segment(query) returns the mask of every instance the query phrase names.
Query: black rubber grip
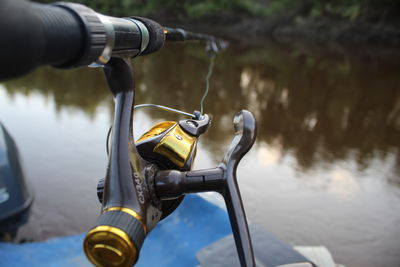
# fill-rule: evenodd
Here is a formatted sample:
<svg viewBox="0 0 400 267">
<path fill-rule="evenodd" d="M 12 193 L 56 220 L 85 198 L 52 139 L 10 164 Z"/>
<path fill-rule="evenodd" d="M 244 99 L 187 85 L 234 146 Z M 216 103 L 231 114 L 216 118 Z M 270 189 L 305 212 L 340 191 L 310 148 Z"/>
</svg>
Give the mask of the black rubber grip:
<svg viewBox="0 0 400 267">
<path fill-rule="evenodd" d="M 101 225 L 112 226 L 120 229 L 126 233 L 130 238 L 139 252 L 141 248 L 144 241 L 145 235 L 144 229 L 142 223 L 138 220 L 132 216 L 127 213 L 117 210 L 109 211 L 104 213 L 99 216 L 94 228 Z"/>
<path fill-rule="evenodd" d="M 83 66 L 87 65 L 97 60 L 104 50 L 106 42 L 106 36 L 105 29 L 96 12 L 86 6 L 79 4 L 62 2 L 49 5 L 34 3 L 18 0 L 2 0 L 0 7 L 0 36 L 1 40 L 0 53 L 0 79 L 11 78 L 22 75 L 39 66 L 44 65 L 52 65 L 58 67 L 69 68 Z"/>
<path fill-rule="evenodd" d="M 70 12 L 57 6 L 36 4 L 32 4 L 33 13 L 36 15 L 40 22 L 40 26 L 43 32 L 44 43 L 45 47 L 42 57 L 40 61 L 41 65 L 63 65 L 78 59 L 82 53 L 83 50 L 84 38 L 80 24 L 76 17 Z"/>
<path fill-rule="evenodd" d="M 106 41 L 106 37 L 105 28 L 103 24 L 100 20 L 97 13 L 88 7 L 81 4 L 64 2 L 61 2 L 53 4 L 56 6 L 66 10 L 72 14 L 79 23 L 79 28 L 82 35 L 81 49 L 80 53 L 77 58 L 72 58 L 68 61 L 62 64 L 57 64 L 56 67 L 66 68 L 70 68 L 88 65 L 97 60 L 102 53 L 105 47 Z M 76 24 L 72 26 L 76 28 Z M 63 45 L 64 49 L 67 48 Z"/>
<path fill-rule="evenodd" d="M 83 44 L 83 39 L 78 20 L 69 12 L 59 7 L 47 5 L 31 3 L 19 0 L 2 0 L 0 7 L 0 41 L 1 45 L 0 54 L 0 79 L 10 78 L 22 75 L 28 72 L 34 68 L 41 65 L 50 65 L 62 64 L 78 57 L 81 52 Z"/>
<path fill-rule="evenodd" d="M 1 0 L 0 11 L 0 80 L 12 78 L 22 75 L 41 65 L 52 65 L 57 67 L 68 68 L 84 66 L 96 61 L 105 51 L 106 45 L 110 46 L 112 53 L 133 52 L 131 56 L 136 56 L 135 50 L 140 51 L 144 34 L 137 25 L 126 19 L 108 17 L 111 23 L 111 30 L 108 23 L 104 24 L 105 16 L 101 16 L 91 9 L 81 4 L 62 2 L 48 5 L 18 0 Z M 157 23 L 148 19 L 137 17 L 147 28 L 149 41 L 142 55 L 157 51 L 163 46 L 165 39 L 164 28 Z"/>
</svg>

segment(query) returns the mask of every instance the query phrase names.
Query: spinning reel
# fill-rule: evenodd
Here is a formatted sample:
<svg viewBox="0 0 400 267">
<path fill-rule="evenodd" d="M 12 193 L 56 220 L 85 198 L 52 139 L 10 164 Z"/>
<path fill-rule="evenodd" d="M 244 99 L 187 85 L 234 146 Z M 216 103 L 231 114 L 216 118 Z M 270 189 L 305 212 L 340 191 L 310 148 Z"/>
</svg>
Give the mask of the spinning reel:
<svg viewBox="0 0 400 267">
<path fill-rule="evenodd" d="M 97 188 L 99 199 L 102 204 L 102 212 L 93 228 L 88 232 L 84 241 L 84 250 L 89 260 L 97 266 L 133 266 L 137 260 L 145 238 L 158 222 L 169 215 L 179 206 L 185 194 L 210 191 L 219 192 L 225 199 L 239 257 L 242 266 L 255 266 L 253 251 L 245 215 L 236 179 L 236 169 L 241 159 L 248 151 L 254 143 L 256 134 L 256 124 L 254 116 L 248 111 L 243 110 L 236 114 L 233 121 L 235 135 L 222 162 L 215 168 L 200 170 L 191 170 L 196 153 L 198 139 L 208 128 L 211 121 L 210 116 L 196 111 L 192 114 L 157 105 L 148 104 L 136 106 L 138 108 L 151 106 L 170 110 L 192 117 L 177 121 L 166 121 L 156 124 L 135 142 L 133 136 L 134 77 L 129 55 L 112 58 L 103 68 L 110 89 L 114 96 L 115 102 L 114 124 L 112 128 L 109 152 L 109 162 L 105 179 L 100 180 Z"/>
</svg>

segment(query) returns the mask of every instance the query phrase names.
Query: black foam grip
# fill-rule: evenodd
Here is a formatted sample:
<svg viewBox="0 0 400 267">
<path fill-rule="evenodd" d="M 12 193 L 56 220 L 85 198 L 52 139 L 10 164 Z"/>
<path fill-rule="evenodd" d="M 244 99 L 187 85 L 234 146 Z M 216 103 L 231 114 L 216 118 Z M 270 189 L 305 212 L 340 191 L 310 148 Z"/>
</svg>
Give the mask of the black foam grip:
<svg viewBox="0 0 400 267">
<path fill-rule="evenodd" d="M 83 42 L 82 34 L 80 30 L 79 22 L 69 12 L 58 7 L 40 4 L 31 3 L 19 0 L 2 0 L 0 7 L 0 59 L 0 79 L 4 79 L 16 77 L 24 74 L 36 67 L 42 65 L 57 64 L 61 64 L 79 56 Z"/>
<path fill-rule="evenodd" d="M 83 30 L 77 18 L 70 12 L 57 6 L 36 4 L 32 4 L 33 11 L 40 21 L 44 36 L 45 44 L 45 49 L 41 60 L 41 64 L 52 65 L 60 65 L 77 60 L 81 55 L 83 49 L 84 39 Z"/>
<path fill-rule="evenodd" d="M 132 17 L 132 18 L 140 21 L 145 25 L 149 32 L 149 43 L 147 47 L 140 55 L 144 55 L 155 52 L 162 48 L 165 42 L 165 38 L 164 29 L 161 25 L 154 21 L 146 18 L 138 17 Z"/>
<path fill-rule="evenodd" d="M 24 1 L 10 0 L 3 0 L 0 6 L 0 41 L 1 45 L 0 54 L 0 79 L 12 78 L 26 73 L 35 67 L 44 50 L 44 45 L 43 32 L 40 26 L 40 22 L 37 17 L 33 14 L 29 3 Z M 27 24 L 33 27 L 26 27 Z"/>
<path fill-rule="evenodd" d="M 53 5 L 65 10 L 74 16 L 75 21 L 80 23 L 77 25 L 67 25 L 62 28 L 58 26 L 58 31 L 66 29 L 69 27 L 79 31 L 82 36 L 83 41 L 80 42 L 81 48 L 80 53 L 77 58 L 72 58 L 68 61 L 60 64 L 51 64 L 57 67 L 64 68 L 70 68 L 88 65 L 97 60 L 102 53 L 104 49 L 106 41 L 106 37 L 105 28 L 103 24 L 100 20 L 96 12 L 89 8 L 81 4 L 65 2 L 58 2 Z M 57 43 L 65 49 L 67 49 L 66 44 Z M 63 35 L 58 32 L 54 34 L 60 39 L 59 35 Z M 71 42 L 77 43 L 77 40 L 71 40 Z"/>
<path fill-rule="evenodd" d="M 131 239 L 138 251 L 138 255 L 144 241 L 145 235 L 144 229 L 142 224 L 137 219 L 130 215 L 122 211 L 115 210 L 113 211 L 105 212 L 99 216 L 97 221 L 94 227 L 101 226 L 101 225 L 112 226 L 120 229 L 126 233 Z"/>
</svg>

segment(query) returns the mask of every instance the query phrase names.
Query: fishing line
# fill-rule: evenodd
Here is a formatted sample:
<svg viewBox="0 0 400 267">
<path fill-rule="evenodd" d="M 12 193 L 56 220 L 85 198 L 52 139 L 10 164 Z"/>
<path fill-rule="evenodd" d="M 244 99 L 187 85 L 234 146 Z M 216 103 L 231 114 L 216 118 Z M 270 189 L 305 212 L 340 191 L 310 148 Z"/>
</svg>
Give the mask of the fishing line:
<svg viewBox="0 0 400 267">
<path fill-rule="evenodd" d="M 210 87 L 210 79 L 212 75 L 214 66 L 215 57 L 219 50 L 226 47 L 228 45 L 222 42 L 218 43 L 214 40 L 213 40 L 209 42 L 208 41 L 206 48 L 206 52 L 210 60 L 207 74 L 205 78 L 205 90 L 200 102 L 200 114 L 192 114 L 179 110 L 164 106 L 155 104 L 142 104 L 134 106 L 134 109 L 136 109 L 144 107 L 152 107 L 159 108 L 164 110 L 181 114 L 192 117 L 195 119 L 200 115 L 199 119 L 200 118 L 201 118 L 204 113 L 204 104 L 205 100 L 208 95 Z M 111 131 L 109 131 L 108 135 L 109 135 Z"/>
<path fill-rule="evenodd" d="M 214 62 L 215 57 L 215 53 L 213 53 L 210 57 L 210 61 L 207 75 L 205 79 L 205 90 L 203 95 L 201 99 L 200 106 L 200 113 L 203 114 L 204 114 L 204 102 L 208 94 L 209 90 L 209 81 L 213 72 Z"/>
<path fill-rule="evenodd" d="M 164 105 L 152 104 L 138 104 L 140 105 L 135 105 L 134 108 L 135 109 L 146 107 L 150 107 L 157 108 L 168 111 L 183 115 L 188 116 L 194 118 L 196 118 L 197 117 L 193 114 L 189 113 L 176 109 L 170 107 L 162 106 Z"/>
</svg>

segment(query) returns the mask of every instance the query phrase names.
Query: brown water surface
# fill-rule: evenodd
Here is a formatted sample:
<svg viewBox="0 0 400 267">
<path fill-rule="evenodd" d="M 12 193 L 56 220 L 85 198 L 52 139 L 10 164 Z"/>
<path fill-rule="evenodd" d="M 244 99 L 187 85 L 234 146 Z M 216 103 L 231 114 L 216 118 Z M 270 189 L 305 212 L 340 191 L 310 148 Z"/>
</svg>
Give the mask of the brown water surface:
<svg viewBox="0 0 400 267">
<path fill-rule="evenodd" d="M 208 133 L 202 137 L 196 164 L 197 168 L 213 167 L 220 162 L 232 137 L 232 120 L 235 113 L 244 108 L 254 112 L 258 122 L 258 136 L 254 148 L 243 160 L 238 169 L 239 183 L 249 220 L 259 224 L 294 245 L 325 245 L 331 252 L 335 260 L 347 266 L 400 266 L 400 52 L 370 48 L 355 48 L 295 46 L 282 46 L 271 44 L 264 47 L 248 48 L 232 46 L 217 57 L 211 83 L 211 90 L 205 102 L 205 112 L 213 114 L 213 123 Z M 36 196 L 29 223 L 19 231 L 19 238 L 41 240 L 54 236 L 77 234 L 90 228 L 99 212 L 96 191 L 97 180 L 104 175 L 106 167 L 105 137 L 112 120 L 113 104 L 100 69 L 59 70 L 44 68 L 20 79 L 3 83 L 0 87 L 0 118 L 17 141 L 25 164 L 27 179 L 31 182 Z M 173 45 L 156 54 L 138 59 L 134 64 L 137 76 L 137 103 L 153 103 L 165 105 L 191 112 L 199 107 L 209 61 L 202 46 L 186 45 Z M 178 118 L 161 110 L 143 109 L 135 113 L 136 137 L 157 121 Z"/>
</svg>

